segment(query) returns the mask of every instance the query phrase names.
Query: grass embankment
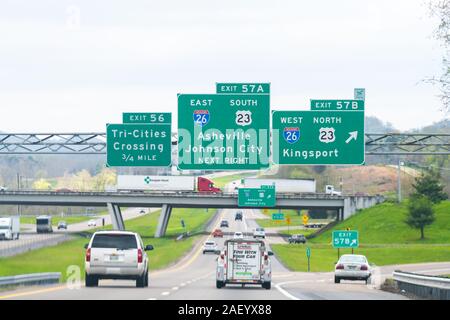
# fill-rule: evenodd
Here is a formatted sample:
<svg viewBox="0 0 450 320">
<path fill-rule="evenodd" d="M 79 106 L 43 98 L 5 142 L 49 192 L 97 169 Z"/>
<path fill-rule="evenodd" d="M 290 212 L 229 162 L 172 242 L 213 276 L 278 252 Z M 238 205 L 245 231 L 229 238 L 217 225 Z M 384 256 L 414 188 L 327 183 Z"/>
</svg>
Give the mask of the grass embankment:
<svg viewBox="0 0 450 320">
<path fill-rule="evenodd" d="M 342 230 L 348 228 L 359 231 L 360 247 L 353 251 L 357 254 L 365 254 L 370 262 L 380 266 L 385 265 L 428 262 L 450 261 L 450 201 L 446 201 L 435 206 L 435 212 L 436 220 L 433 225 L 426 228 L 425 233 L 426 239 L 420 241 L 420 232 L 407 226 L 405 222 L 407 211 L 407 202 L 401 204 L 385 203 L 362 211 L 356 215 L 336 225 L 332 230 Z M 333 271 L 334 263 L 337 259 L 337 250 L 331 247 L 331 237 L 332 229 L 315 238 L 310 240 L 307 245 L 311 248 L 311 271 Z M 307 271 L 307 260 L 304 245 L 272 245 L 273 249 L 282 262 L 291 269 L 297 271 Z M 349 249 L 340 249 L 340 254 L 351 253 Z"/>
<path fill-rule="evenodd" d="M 266 215 L 270 219 L 256 219 L 256 221 L 261 227 L 268 228 L 284 227 L 291 226 L 289 227 L 298 226 L 303 226 L 302 215 L 303 215 L 303 211 L 299 216 L 297 211 L 289 209 L 280 211 L 284 214 L 285 219 L 281 221 L 273 220 L 271 218 L 273 213 L 279 213 L 278 210 L 269 209 L 266 214 L 263 209 L 261 212 Z M 309 219 L 307 223 L 329 223 L 331 220 L 321 219 Z M 288 226 L 286 218 L 290 217 L 291 222 Z"/>
<path fill-rule="evenodd" d="M 180 220 L 184 220 L 189 231 L 200 231 L 208 220 L 212 217 L 216 210 L 209 209 L 207 213 L 204 209 L 173 209 L 171 219 L 169 223 L 166 237 L 162 238 L 153 238 L 160 211 L 154 212 L 148 215 L 125 221 L 126 229 L 130 231 L 134 231 L 139 233 L 143 239 L 144 244 L 152 244 L 156 248 L 148 253 L 150 260 L 150 269 L 152 270 L 164 268 L 181 258 L 184 254 L 192 248 L 197 237 L 192 237 L 176 242 L 173 236 L 180 233 L 185 230 L 181 227 Z M 89 242 L 90 232 L 87 238 L 79 236 L 74 240 L 69 241 L 59 245 L 36 250 L 12 257 L 6 258 L 0 258 L 0 276 L 13 275 L 40 272 L 61 272 L 65 282 L 67 266 L 76 265 L 81 268 L 82 276 L 84 278 L 84 256 L 85 252 L 84 245 Z M 108 226 L 105 228 L 112 228 Z"/>
</svg>

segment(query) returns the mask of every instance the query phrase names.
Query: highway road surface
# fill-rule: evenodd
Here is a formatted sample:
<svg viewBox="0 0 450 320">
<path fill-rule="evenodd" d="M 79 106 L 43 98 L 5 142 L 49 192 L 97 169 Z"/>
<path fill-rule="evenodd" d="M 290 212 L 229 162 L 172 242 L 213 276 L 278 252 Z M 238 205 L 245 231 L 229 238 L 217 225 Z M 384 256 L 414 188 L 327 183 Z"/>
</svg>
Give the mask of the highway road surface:
<svg viewBox="0 0 450 320">
<path fill-rule="evenodd" d="M 239 300 L 289 299 L 294 300 L 327 299 L 407 299 L 402 296 L 378 290 L 361 282 L 348 282 L 344 281 L 340 284 L 334 284 L 332 273 L 313 273 L 289 272 L 276 258 L 272 257 L 273 278 L 271 290 L 263 289 L 259 286 L 242 287 L 235 285 L 228 285 L 220 290 L 215 288 L 215 262 L 216 256 L 212 254 L 202 254 L 201 242 L 180 262 L 168 269 L 150 272 L 149 288 L 135 288 L 135 281 L 101 280 L 98 288 L 87 288 L 81 284 L 79 288 L 68 287 L 67 284 L 42 287 L 35 287 L 0 293 L 0 299 L 137 299 L 158 300 L 171 299 L 182 300 L 211 299 L 226 300 L 230 299 Z M 257 216 L 257 212 L 250 210 L 243 210 L 245 219 L 241 222 L 234 219 L 235 210 L 221 210 L 212 226 L 217 226 L 222 218 L 229 220 L 230 227 L 228 231 L 232 232 L 236 231 L 249 232 L 256 224 L 251 218 Z M 412 271 L 418 270 L 432 274 L 450 273 L 450 263 L 437 263 L 405 266 L 401 269 Z M 380 279 L 391 274 L 399 266 L 391 266 L 378 269 Z M 270 242 L 284 241 L 276 237 L 267 240 Z M 219 245 L 223 245 L 224 239 L 216 239 Z M 152 252 L 149 252 L 150 264 Z M 204 236 L 202 242 L 209 237 Z"/>
</svg>

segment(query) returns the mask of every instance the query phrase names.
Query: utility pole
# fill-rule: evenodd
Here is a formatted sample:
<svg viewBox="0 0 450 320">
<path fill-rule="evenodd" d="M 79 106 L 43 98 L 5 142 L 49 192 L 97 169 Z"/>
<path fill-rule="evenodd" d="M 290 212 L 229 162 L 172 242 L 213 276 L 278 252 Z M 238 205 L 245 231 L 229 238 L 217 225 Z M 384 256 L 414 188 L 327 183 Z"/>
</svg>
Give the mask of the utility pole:
<svg viewBox="0 0 450 320">
<path fill-rule="evenodd" d="M 402 199 L 401 194 L 401 162 L 399 157 L 398 159 L 397 176 L 397 199 L 398 203 L 401 203 Z"/>
</svg>

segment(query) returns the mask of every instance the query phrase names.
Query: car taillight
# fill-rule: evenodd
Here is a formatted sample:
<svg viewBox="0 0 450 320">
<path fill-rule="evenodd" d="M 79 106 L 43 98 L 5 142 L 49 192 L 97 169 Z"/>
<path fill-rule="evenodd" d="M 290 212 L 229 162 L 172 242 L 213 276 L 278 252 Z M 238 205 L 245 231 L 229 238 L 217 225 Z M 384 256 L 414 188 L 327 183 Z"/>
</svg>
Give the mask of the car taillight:
<svg viewBox="0 0 450 320">
<path fill-rule="evenodd" d="M 336 269 L 344 269 L 344 265 L 342 264 L 338 264 L 336 267 Z"/>
<path fill-rule="evenodd" d="M 85 258 L 86 262 L 90 262 L 91 256 L 91 250 L 89 247 L 86 251 L 86 256 Z"/>
<path fill-rule="evenodd" d="M 224 259 L 225 255 L 224 257 L 224 254 L 221 254 L 220 257 L 222 259 Z"/>
<path fill-rule="evenodd" d="M 267 261 L 268 259 L 268 255 L 266 255 L 268 254 L 264 255 L 264 260 Z"/>
<path fill-rule="evenodd" d="M 138 249 L 138 263 L 142 263 L 143 261 L 143 254 L 141 249 Z"/>
<path fill-rule="evenodd" d="M 360 269 L 361 270 L 368 270 L 368 266 L 366 265 L 362 265 Z"/>
</svg>

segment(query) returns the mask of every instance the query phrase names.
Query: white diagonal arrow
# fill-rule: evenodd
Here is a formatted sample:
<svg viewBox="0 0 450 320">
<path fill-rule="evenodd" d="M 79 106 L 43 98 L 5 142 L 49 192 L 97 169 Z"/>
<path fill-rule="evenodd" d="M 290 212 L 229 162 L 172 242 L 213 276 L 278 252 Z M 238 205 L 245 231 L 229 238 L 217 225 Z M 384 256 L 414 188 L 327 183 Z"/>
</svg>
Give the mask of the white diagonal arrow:
<svg viewBox="0 0 450 320">
<path fill-rule="evenodd" d="M 350 135 L 348 139 L 345 142 L 348 144 L 353 138 L 356 142 L 357 139 L 358 131 L 352 131 L 354 132 L 349 132 L 349 136 Z"/>
</svg>

